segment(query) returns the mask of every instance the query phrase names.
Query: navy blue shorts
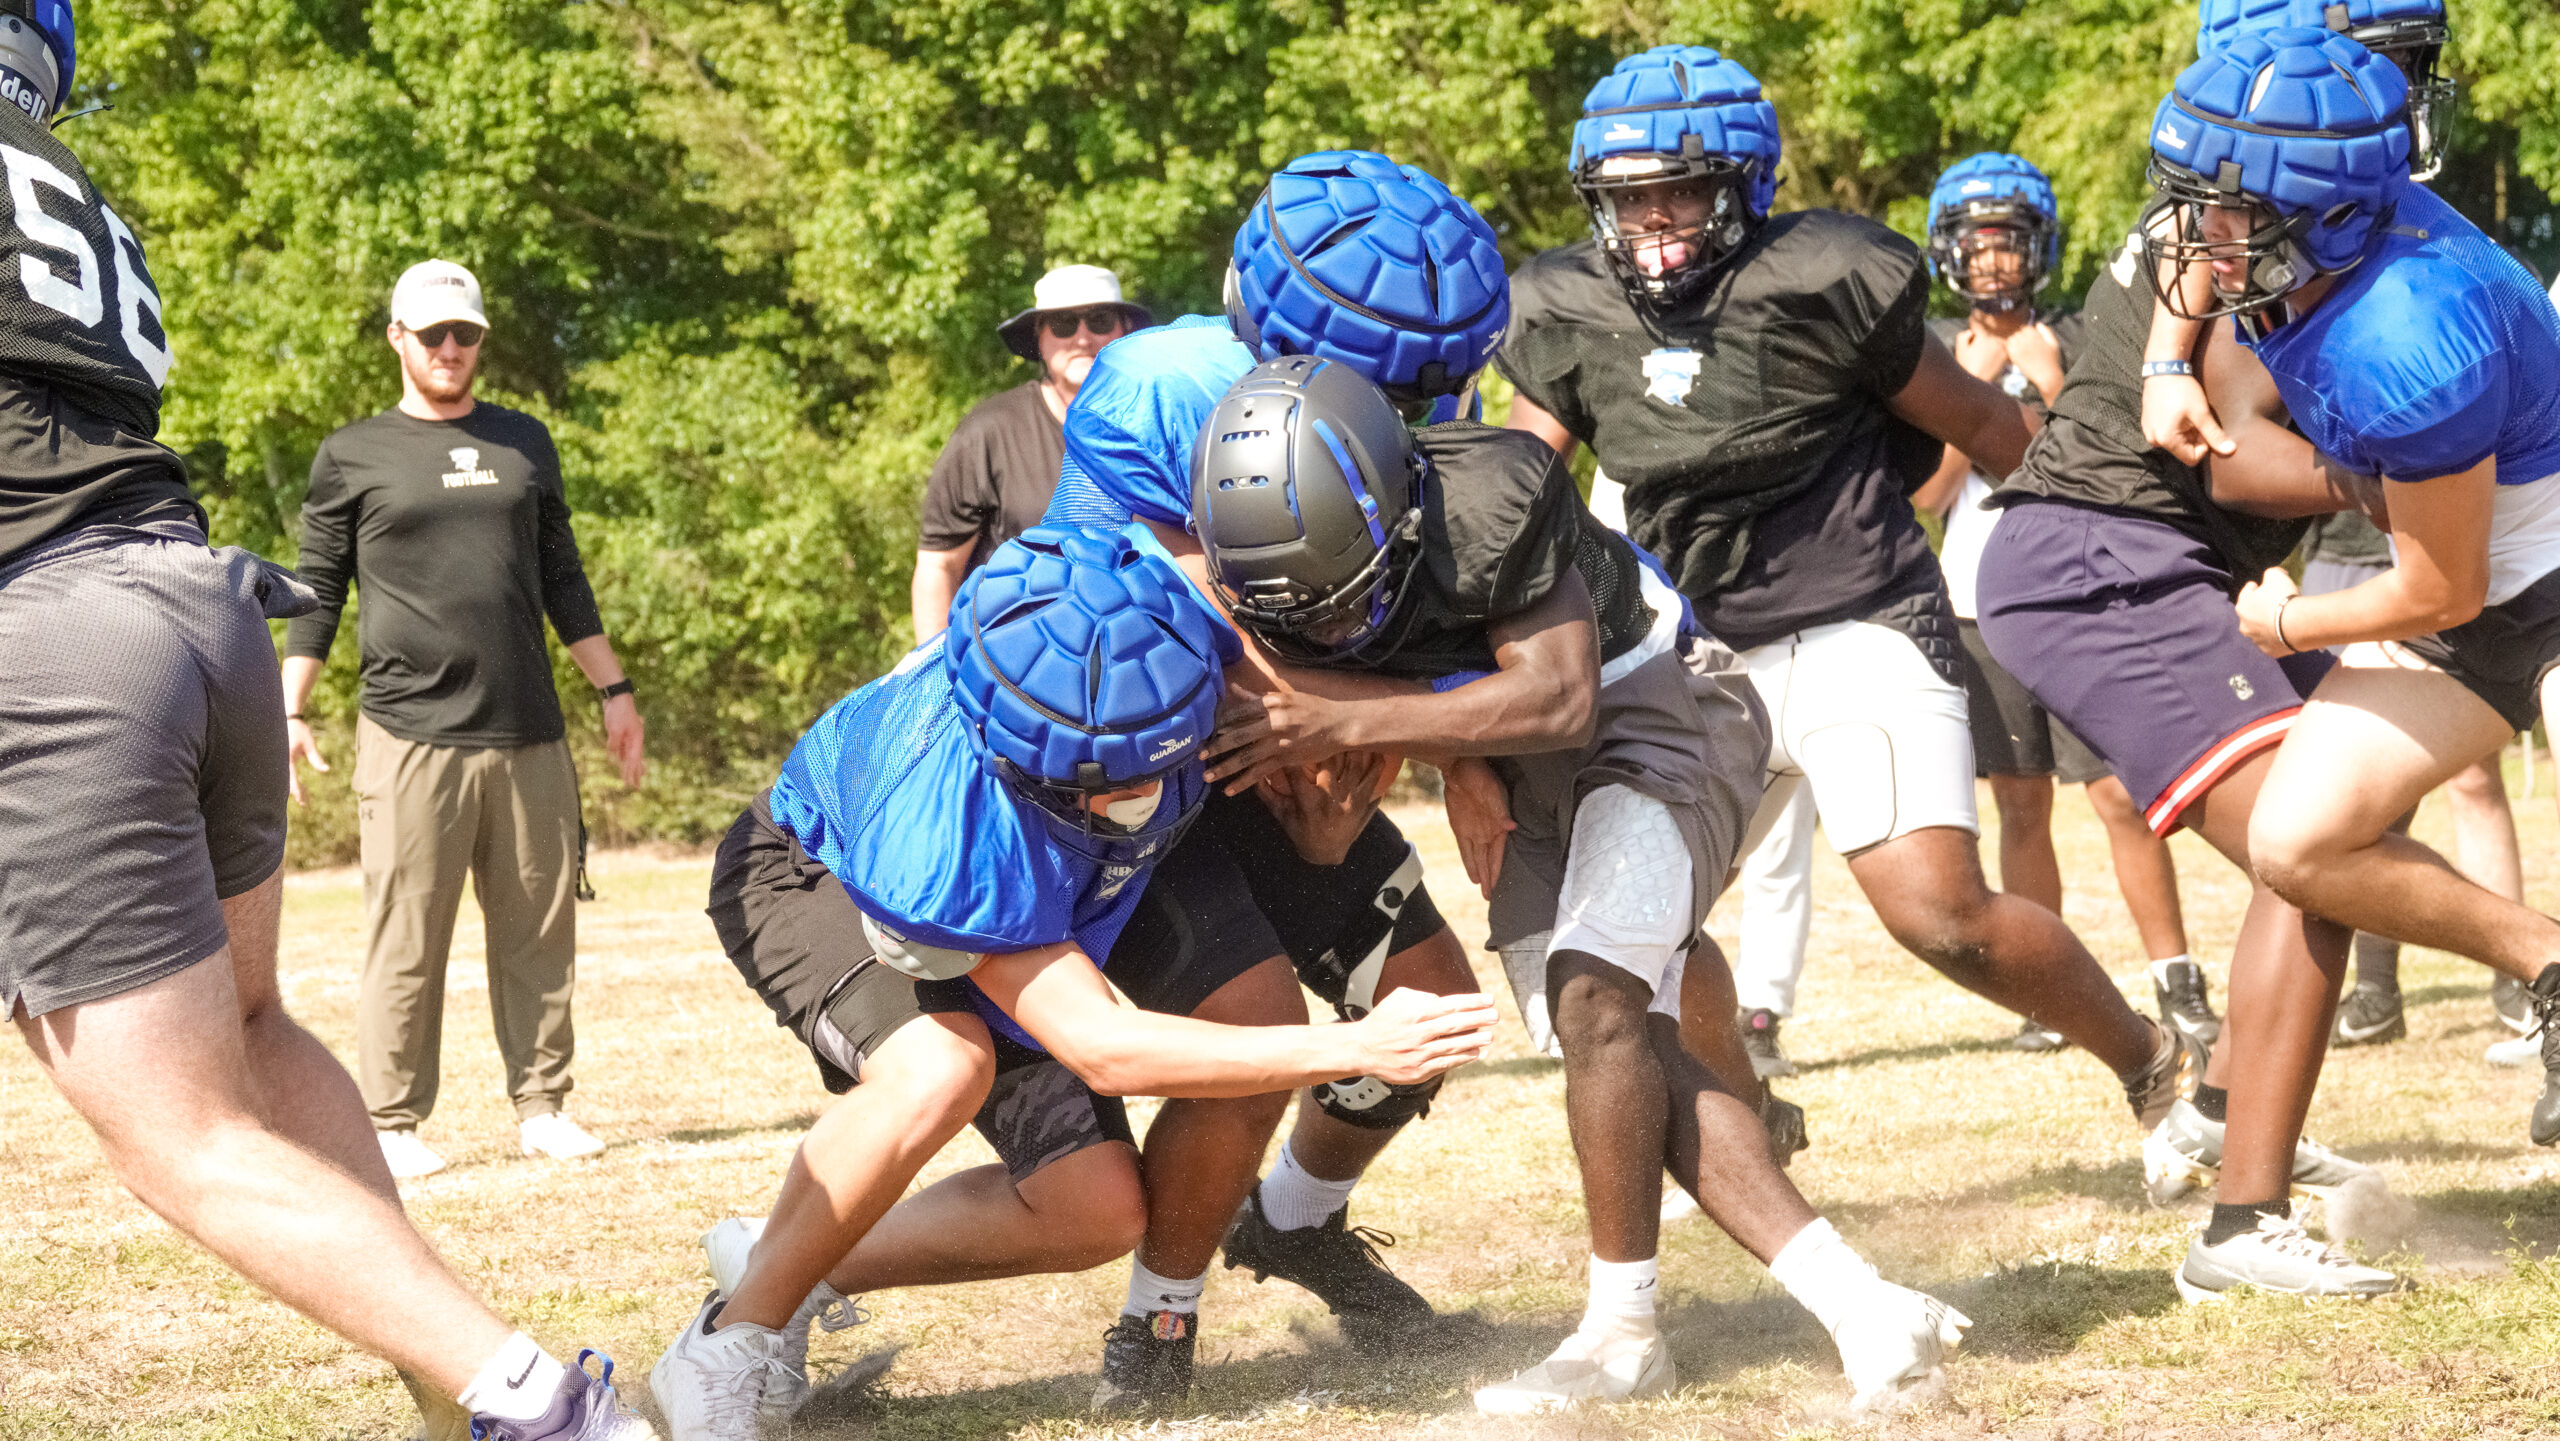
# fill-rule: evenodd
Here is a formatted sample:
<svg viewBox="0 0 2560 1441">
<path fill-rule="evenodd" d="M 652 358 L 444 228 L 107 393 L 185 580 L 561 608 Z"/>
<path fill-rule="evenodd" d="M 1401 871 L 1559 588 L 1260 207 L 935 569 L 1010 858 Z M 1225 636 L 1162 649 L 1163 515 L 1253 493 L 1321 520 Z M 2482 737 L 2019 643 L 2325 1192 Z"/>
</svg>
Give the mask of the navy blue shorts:
<svg viewBox="0 0 2560 1441">
<path fill-rule="evenodd" d="M 1978 624 L 1994 655 L 2048 710 L 2082 738 L 2120 778 L 2158 835 L 2174 830 L 2185 807 L 2251 756 L 2280 742 L 2294 716 L 2335 660 L 2323 651 L 2272 660 L 2241 635 L 2231 604 L 2239 586 L 2211 546 L 2161 522 L 2114 511 L 2037 498 L 2013 504 L 1986 546 L 1978 579 Z"/>
</svg>

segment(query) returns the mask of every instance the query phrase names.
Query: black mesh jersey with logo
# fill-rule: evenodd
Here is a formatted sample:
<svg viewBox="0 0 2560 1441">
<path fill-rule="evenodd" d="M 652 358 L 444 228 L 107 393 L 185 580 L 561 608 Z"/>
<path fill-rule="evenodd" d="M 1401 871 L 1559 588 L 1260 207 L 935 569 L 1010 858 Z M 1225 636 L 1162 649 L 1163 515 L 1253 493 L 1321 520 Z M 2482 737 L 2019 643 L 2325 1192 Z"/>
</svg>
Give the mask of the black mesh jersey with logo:
<svg viewBox="0 0 2560 1441">
<path fill-rule="evenodd" d="M 1655 616 L 1642 597 L 1638 563 L 1625 541 L 1589 514 L 1562 459 L 1528 433 L 1461 421 L 1432 426 L 1416 434 L 1416 446 L 1429 460 L 1417 570 L 1386 632 L 1365 656 L 1382 673 L 1416 679 L 1497 669 L 1486 627 L 1543 601 L 1568 570 L 1580 570 L 1594 602 L 1603 663 L 1634 647 L 1651 629 Z"/>
<path fill-rule="evenodd" d="M 0 105 L 0 171 L 5 220 L 0 222 L 0 561 L 73 524 L 165 513 L 201 514 L 192 506 L 179 458 L 153 442 L 160 420 L 160 387 L 171 362 L 159 298 L 132 230 L 102 201 L 77 158 L 42 124 L 10 105 Z"/>
<path fill-rule="evenodd" d="M 2131 238 L 2091 286 L 2085 303 L 2083 341 L 2044 427 L 2031 443 L 2022 465 L 1986 503 L 2001 506 L 2026 496 L 2042 496 L 2131 513 L 2164 523 L 2212 547 L 2237 576 L 2254 578 L 2269 566 L 2282 563 L 2301 538 L 2308 521 L 2259 518 L 2224 509 L 2212 502 L 2206 474 L 2147 444 L 2141 429 L 2141 370 L 2156 300 L 2139 269 L 2139 243 Z"/>
<path fill-rule="evenodd" d="M 1514 279 L 1512 329 L 1495 363 L 1509 381 L 1593 449 L 1609 476 L 1623 485 L 1631 536 L 1662 559 L 1710 632 L 1742 649 L 1815 624 L 1862 618 L 1941 586 L 1934 559 L 1907 500 L 1944 453 L 1938 442 L 1892 415 L 1885 404 L 1913 375 L 1925 347 L 1928 279 L 1916 247 L 1875 221 L 1818 209 L 1769 218 L 1695 297 L 1662 314 L 1640 312 L 1609 272 L 1594 242 L 1581 241 L 1535 257 Z"/>
</svg>

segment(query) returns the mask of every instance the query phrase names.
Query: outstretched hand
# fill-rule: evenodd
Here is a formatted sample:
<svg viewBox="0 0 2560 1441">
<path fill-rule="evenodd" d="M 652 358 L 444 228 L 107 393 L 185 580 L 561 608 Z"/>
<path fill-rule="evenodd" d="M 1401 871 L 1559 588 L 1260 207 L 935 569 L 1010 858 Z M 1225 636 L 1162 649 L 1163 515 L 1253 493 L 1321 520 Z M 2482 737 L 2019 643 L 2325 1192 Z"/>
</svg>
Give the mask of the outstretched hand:
<svg viewBox="0 0 2560 1441">
<path fill-rule="evenodd" d="M 1365 1030 L 1364 1049 L 1370 1054 L 1364 1072 L 1388 1084 L 1407 1085 L 1423 1082 L 1485 1055 L 1497 1014 L 1493 1001 L 1479 992 L 1444 996 L 1402 987 L 1385 996 L 1356 1026 Z"/>
<path fill-rule="evenodd" d="M 1239 795 L 1287 766 L 1310 767 L 1332 758 L 1348 748 L 1341 733 L 1347 707 L 1308 692 L 1284 690 L 1256 693 L 1230 681 L 1218 714 L 1217 728 L 1203 750 L 1208 781 L 1225 782 L 1228 795 Z"/>
</svg>

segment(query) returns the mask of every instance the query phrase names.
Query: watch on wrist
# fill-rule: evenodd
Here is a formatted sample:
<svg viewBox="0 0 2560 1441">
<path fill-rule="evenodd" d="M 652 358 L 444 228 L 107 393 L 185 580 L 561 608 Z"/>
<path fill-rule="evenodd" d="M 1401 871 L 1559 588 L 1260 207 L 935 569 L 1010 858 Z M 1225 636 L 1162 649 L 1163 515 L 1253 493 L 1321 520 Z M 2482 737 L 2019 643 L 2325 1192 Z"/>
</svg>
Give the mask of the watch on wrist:
<svg viewBox="0 0 2560 1441">
<path fill-rule="evenodd" d="M 600 703 L 619 696 L 632 695 L 637 689 L 628 676 L 609 685 L 597 688 Z"/>
</svg>

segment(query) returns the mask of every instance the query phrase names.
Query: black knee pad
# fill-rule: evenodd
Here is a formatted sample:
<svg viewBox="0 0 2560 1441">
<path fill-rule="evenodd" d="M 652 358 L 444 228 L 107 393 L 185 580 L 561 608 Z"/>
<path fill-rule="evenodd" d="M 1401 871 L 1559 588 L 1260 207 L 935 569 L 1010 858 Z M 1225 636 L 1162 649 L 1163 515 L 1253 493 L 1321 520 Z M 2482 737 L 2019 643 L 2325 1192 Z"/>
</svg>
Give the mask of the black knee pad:
<svg viewBox="0 0 2560 1441">
<path fill-rule="evenodd" d="M 1404 1085 L 1385 1083 L 1373 1077 L 1363 1076 L 1315 1085 L 1311 1090 L 1316 1103 L 1325 1113 L 1362 1129 L 1391 1130 L 1427 1113 L 1445 1078 L 1440 1076 L 1423 1083 Z"/>
</svg>

